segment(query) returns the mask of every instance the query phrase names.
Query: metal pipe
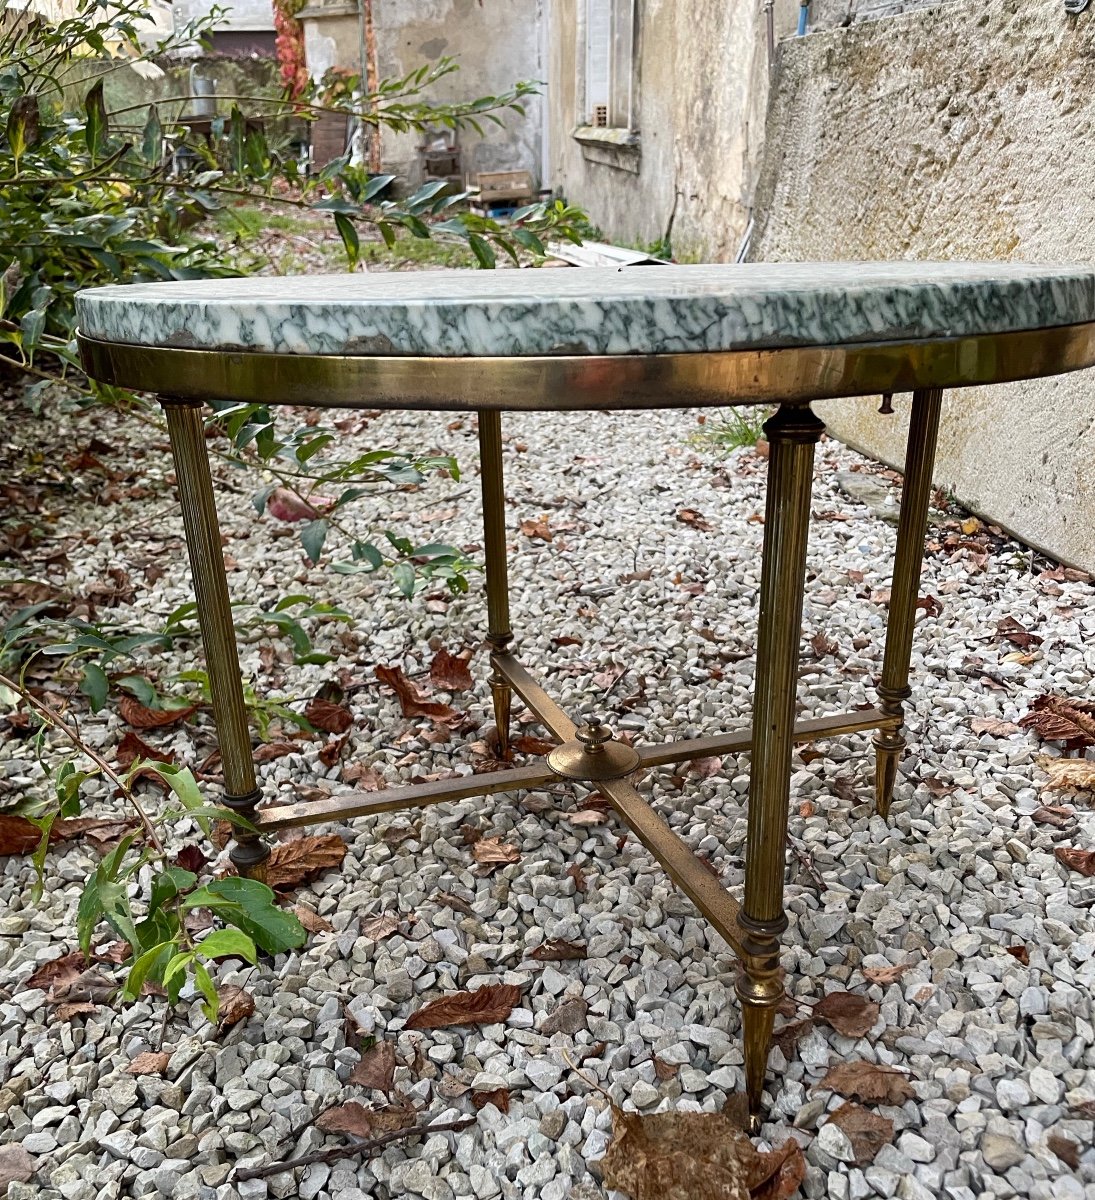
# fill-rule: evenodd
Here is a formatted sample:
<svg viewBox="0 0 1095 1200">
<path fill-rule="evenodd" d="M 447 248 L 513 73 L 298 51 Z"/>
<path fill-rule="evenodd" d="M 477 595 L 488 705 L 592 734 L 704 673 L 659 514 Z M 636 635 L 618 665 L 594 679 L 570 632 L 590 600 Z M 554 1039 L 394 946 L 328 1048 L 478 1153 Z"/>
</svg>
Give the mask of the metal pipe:
<svg viewBox="0 0 1095 1200">
<path fill-rule="evenodd" d="M 806 34 L 808 21 L 810 0 L 801 0 L 798 23 L 797 36 L 803 36 Z"/>
</svg>

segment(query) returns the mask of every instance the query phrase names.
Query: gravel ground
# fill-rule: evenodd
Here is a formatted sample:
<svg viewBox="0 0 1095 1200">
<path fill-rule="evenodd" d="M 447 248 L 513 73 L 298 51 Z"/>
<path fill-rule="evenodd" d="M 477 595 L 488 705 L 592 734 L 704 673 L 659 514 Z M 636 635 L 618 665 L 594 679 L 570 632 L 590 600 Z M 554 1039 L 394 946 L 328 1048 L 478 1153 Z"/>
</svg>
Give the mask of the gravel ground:
<svg viewBox="0 0 1095 1200">
<path fill-rule="evenodd" d="M 733 956 L 622 827 L 568 822 L 580 800 L 562 788 L 532 796 L 507 794 L 333 827 L 350 846 L 344 864 L 297 894 L 335 927 L 252 971 L 223 967 L 219 983 L 245 983 L 257 1012 L 222 1035 L 188 1002 L 162 1028 L 171 1061 L 164 1078 L 125 1073 L 135 1055 L 159 1044 L 165 1002 L 153 999 L 64 1021 L 24 981 L 36 966 L 75 948 L 75 905 L 98 856 L 77 842 L 50 852 L 44 900 L 33 907 L 29 861 L 0 859 L 0 1137 L 33 1156 L 35 1180 L 9 1186 L 9 1198 L 246 1197 L 588 1200 L 605 1194 L 594 1165 L 609 1142 L 610 1102 L 569 1069 L 565 1053 L 619 1105 L 643 1110 L 718 1110 L 743 1085 Z M 1038 823 L 1041 743 L 1028 732 L 975 733 L 977 717 L 1015 722 L 1042 691 L 1089 696 L 1095 658 L 1092 584 L 1045 577 L 1047 563 L 1006 538 L 989 535 L 928 557 L 915 648 L 909 737 L 890 824 L 872 815 L 870 734 L 840 738 L 795 759 L 784 965 L 800 1013 L 828 991 L 849 989 L 881 1003 L 875 1028 L 857 1041 L 820 1024 L 770 1062 L 768 1143 L 798 1138 L 810 1163 L 803 1190 L 810 1197 L 1095 1197 L 1095 1039 L 1090 996 L 1095 970 L 1095 885 L 1054 859 L 1055 845 L 1095 846 L 1095 814 L 1081 807 L 1068 829 Z M 639 739 L 711 734 L 748 721 L 765 475 L 762 459 L 694 443 L 695 413 L 513 415 L 505 420 L 514 616 L 519 652 L 567 707 L 594 703 Z M 373 764 L 389 783 L 472 767 L 477 728 L 490 722 L 484 653 L 476 652 L 466 731 L 438 743 L 429 723 L 407 721 L 372 671 L 381 662 L 421 677 L 437 648 L 477 647 L 486 623 L 481 595 L 406 603 L 361 576 L 336 576 L 306 564 L 292 529 L 255 516 L 238 473 L 221 477 L 220 497 L 233 594 L 268 604 L 293 591 L 340 600 L 359 618 L 353 627 L 315 624 L 315 643 L 338 657 L 326 666 L 293 667 L 289 655 L 243 646 L 243 668 L 263 692 L 307 697 L 333 676 L 352 683 L 353 734 L 341 763 L 324 768 L 317 743 L 261 767 L 267 797 L 295 798 L 298 787 L 334 787 L 349 762 Z M 848 493 L 867 480 L 884 499 L 889 481 L 876 465 L 827 440 L 818 450 L 800 701 L 811 716 L 867 704 L 880 663 L 894 527 Z M 48 578 L 78 595 L 122 566 L 137 592 L 100 616 L 155 628 L 190 592 L 161 442 L 100 414 L 101 461 L 110 468 L 135 458 L 142 496 L 105 503 L 100 483 L 64 500 L 49 498 L 50 536 L 17 562 L 15 577 Z M 369 1094 L 345 1082 L 359 1055 L 346 1045 L 346 1011 L 361 1027 L 398 1040 L 397 1088 L 434 1117 L 473 1114 L 468 1090 L 510 1089 L 509 1113 L 487 1104 L 475 1127 L 298 1173 L 234 1184 L 232 1170 L 343 1143 L 309 1125 L 325 1106 Z M 382 506 L 412 538 L 479 542 L 474 418 L 388 414 L 347 438 L 361 445 L 432 445 L 460 456 L 466 478 L 388 495 Z M 656 807 L 734 891 L 742 884 L 748 760 L 730 758 L 679 774 L 665 767 L 642 785 Z M 843 1098 L 812 1088 L 831 1066 L 849 1058 L 891 1065 L 909 1074 L 916 1098 L 878 1110 L 896 1129 L 869 1166 L 858 1167 L 846 1136 L 823 1119 Z M 505 1024 L 414 1033 L 402 1030 L 409 1013 L 438 994 L 486 983 L 518 984 L 524 997 Z M 42 784 L 43 769 L 14 738 L 0 748 L 0 804 Z M 480 875 L 460 828 L 469 823 L 520 848 L 520 862 Z M 153 739 L 194 766 L 213 748 L 207 717 Z M 89 417 L 69 415 L 27 432 L 54 449 L 88 444 Z M 84 737 L 110 754 L 125 728 L 111 706 L 96 718 L 77 708 Z M 551 937 L 588 943 L 586 960 L 541 964 L 528 953 Z M 995 634 L 1007 616 L 1044 639 L 1026 655 Z M 402 915 L 399 931 L 377 943 L 361 925 L 384 912 Z M 150 663 L 162 678 L 194 664 L 191 645 Z M 908 972 L 889 986 L 867 983 L 863 969 L 909 963 Z M 519 522 L 547 517 L 551 543 L 518 534 Z M 1079 1165 L 1067 1166 L 1046 1141 L 1073 1140 Z M 91 787 L 96 815 L 112 811 L 106 789 Z M 466 901 L 464 912 L 438 901 L 440 892 Z M 184 821 L 168 837 L 193 836 Z"/>
</svg>

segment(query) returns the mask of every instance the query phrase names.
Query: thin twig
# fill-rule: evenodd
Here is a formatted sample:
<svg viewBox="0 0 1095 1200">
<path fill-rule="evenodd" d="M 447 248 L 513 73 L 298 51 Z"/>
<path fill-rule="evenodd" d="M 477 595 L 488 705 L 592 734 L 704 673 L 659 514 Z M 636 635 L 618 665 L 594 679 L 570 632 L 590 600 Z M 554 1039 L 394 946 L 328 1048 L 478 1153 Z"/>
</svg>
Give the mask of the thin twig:
<svg viewBox="0 0 1095 1200">
<path fill-rule="evenodd" d="M 370 1140 L 352 1145 L 340 1146 L 306 1155 L 279 1163 L 273 1163 L 251 1168 L 236 1168 L 233 1179 L 237 1182 L 268 1177 L 317 1163 L 329 1163 L 345 1158 L 371 1154 L 396 1141 L 438 1132 L 459 1131 L 475 1124 L 475 1117 L 468 1117 L 459 1120 L 412 1126 L 388 1132 Z"/>
<path fill-rule="evenodd" d="M 102 756 L 85 742 L 76 730 L 70 725 L 52 708 L 36 698 L 21 684 L 0 673 L 0 683 L 18 694 L 50 725 L 58 730 L 82 753 L 92 760 L 102 773 L 121 790 L 135 810 L 148 837 L 161 859 L 167 859 L 166 851 L 153 823 L 127 783 Z"/>
<path fill-rule="evenodd" d="M 786 836 L 787 844 L 795 855 L 803 869 L 808 873 L 819 892 L 827 891 L 827 886 L 818 871 L 810 854 L 803 845 L 788 832 Z"/>
</svg>

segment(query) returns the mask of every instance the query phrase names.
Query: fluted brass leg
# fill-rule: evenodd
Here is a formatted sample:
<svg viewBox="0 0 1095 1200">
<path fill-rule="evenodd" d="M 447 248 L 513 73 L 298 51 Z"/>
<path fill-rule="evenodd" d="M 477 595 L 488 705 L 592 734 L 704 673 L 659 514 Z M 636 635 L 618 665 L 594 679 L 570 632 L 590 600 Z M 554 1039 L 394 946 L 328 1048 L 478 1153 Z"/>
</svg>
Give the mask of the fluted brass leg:
<svg viewBox="0 0 1095 1200">
<path fill-rule="evenodd" d="M 217 515 L 206 449 L 201 407 L 198 403 L 164 398 L 163 403 L 170 437 L 208 676 L 211 701 L 225 780 L 224 805 L 253 821 L 261 795 L 257 786 Z M 236 829 L 230 858 L 242 876 L 263 880 L 270 851 L 257 833 Z"/>
<path fill-rule="evenodd" d="M 878 690 L 879 706 L 883 714 L 896 720 L 876 733 L 873 741 L 876 751 L 876 810 L 885 818 L 889 813 L 900 758 L 907 744 L 903 732 L 904 701 L 910 696 L 909 671 L 913 636 L 942 397 L 941 389 L 914 391 L 909 431 L 888 620 L 883 672 Z"/>
<path fill-rule="evenodd" d="M 778 939 L 788 923 L 783 911 L 783 885 L 798 664 L 814 448 L 825 426 L 809 408 L 785 405 L 763 426 L 770 445 L 761 583 L 744 900 L 739 922 L 742 932 L 742 966 L 736 990 L 743 1007 L 745 1074 L 750 1113 L 758 1120 L 775 1011 L 783 995 Z"/>
<path fill-rule="evenodd" d="M 488 619 L 488 643 L 491 648 L 492 671 L 490 679 L 500 758 L 511 759 L 510 734 L 512 689 L 506 677 L 496 668 L 496 657 L 508 653 L 513 636 L 510 625 L 501 432 L 501 414 L 496 410 L 481 410 L 478 415 L 484 533 L 484 546 Z"/>
</svg>

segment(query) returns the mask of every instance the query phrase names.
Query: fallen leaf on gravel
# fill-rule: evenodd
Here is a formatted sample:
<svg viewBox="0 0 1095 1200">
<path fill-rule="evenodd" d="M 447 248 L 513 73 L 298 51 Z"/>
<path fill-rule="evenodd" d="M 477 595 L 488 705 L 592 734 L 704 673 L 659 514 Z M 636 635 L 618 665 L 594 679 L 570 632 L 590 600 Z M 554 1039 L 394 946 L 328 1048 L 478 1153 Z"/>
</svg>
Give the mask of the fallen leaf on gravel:
<svg viewBox="0 0 1095 1200">
<path fill-rule="evenodd" d="M 880 1013 L 880 1006 L 866 997 L 845 991 L 828 992 L 813 1008 L 813 1018 L 825 1021 L 841 1035 L 849 1037 L 862 1037 L 872 1029 Z"/>
<path fill-rule="evenodd" d="M 520 860 L 521 852 L 516 846 L 504 843 L 499 836 L 489 838 L 481 838 L 472 846 L 472 855 L 476 862 L 486 866 L 495 867 L 501 865 L 516 863 Z"/>
<path fill-rule="evenodd" d="M 132 727 L 139 729 L 164 728 L 186 720 L 197 711 L 198 705 L 191 705 L 179 708 L 165 709 L 154 709 L 146 707 L 130 695 L 122 695 L 118 701 L 118 711 L 124 721 Z"/>
<path fill-rule="evenodd" d="M 624 1192 L 634 1200 L 786 1200 L 797 1192 L 805 1173 L 805 1164 L 799 1144 L 792 1138 L 777 1149 L 766 1153 L 758 1151 L 728 1113 L 668 1112 L 644 1116 L 612 1107 L 613 1138 L 599 1165 L 605 1187 Z"/>
<path fill-rule="evenodd" d="M 397 931 L 401 923 L 401 918 L 394 914 L 381 914 L 362 922 L 361 928 L 362 936 L 374 941 L 379 941 Z"/>
<path fill-rule="evenodd" d="M 444 892 L 439 892 L 432 898 L 437 902 L 451 909 L 451 910 L 469 915 L 473 915 L 472 905 L 462 898 L 453 894 Z"/>
<path fill-rule="evenodd" d="M 850 1140 L 855 1154 L 855 1164 L 861 1168 L 871 1163 L 883 1146 L 892 1143 L 894 1132 L 894 1123 L 886 1118 L 850 1101 L 847 1101 L 829 1116 L 829 1122 L 841 1128 Z"/>
<path fill-rule="evenodd" d="M 553 536 L 548 525 L 547 517 L 543 516 L 538 519 L 527 519 L 521 522 L 520 530 L 523 535 L 531 540 L 540 540 L 551 543 Z"/>
<path fill-rule="evenodd" d="M 346 853 L 346 844 L 338 834 L 304 836 L 275 844 L 267 863 L 266 883 L 273 889 L 289 890 L 341 865 Z"/>
<path fill-rule="evenodd" d="M 290 523 L 305 520 L 314 520 L 320 516 L 319 510 L 287 488 L 277 486 L 266 499 L 266 511 L 279 520 Z"/>
<path fill-rule="evenodd" d="M 558 938 L 547 940 L 530 953 L 529 957 L 538 961 L 550 961 L 581 960 L 587 957 L 586 947 L 585 943 L 577 943 Z"/>
<path fill-rule="evenodd" d="M 304 717 L 317 729 L 336 735 L 346 733 L 353 725 L 353 716 L 346 706 L 318 697 L 310 700 L 304 711 Z"/>
<path fill-rule="evenodd" d="M 371 1109 L 357 1101 L 348 1101 L 341 1105 L 327 1110 L 318 1117 L 315 1123 L 317 1127 L 329 1132 L 344 1133 L 363 1138 L 370 1138 L 382 1133 L 408 1127 L 415 1123 L 415 1112 L 412 1108 L 392 1107 L 382 1110 Z"/>
<path fill-rule="evenodd" d="M 292 910 L 300 923 L 307 932 L 312 933 L 328 932 L 333 931 L 333 925 L 312 909 L 303 905 L 298 905 Z"/>
<path fill-rule="evenodd" d="M 400 703 L 402 715 L 407 718 L 424 716 L 444 724 L 459 724 L 465 715 L 447 705 L 439 702 L 429 701 L 399 667 L 392 667 L 377 665 L 374 670 L 377 679 L 395 690 Z"/>
<path fill-rule="evenodd" d="M 62 981 L 55 982 L 50 991 L 50 1002 L 83 1003 L 99 1004 L 111 1000 L 118 990 L 118 984 L 92 968 L 83 972 L 75 978 L 66 978 Z"/>
<path fill-rule="evenodd" d="M 253 750 L 253 760 L 260 764 L 270 762 L 292 753 L 299 753 L 301 746 L 287 742 L 274 742 L 260 745 Z"/>
<path fill-rule="evenodd" d="M 118 819 L 72 818 L 74 819 L 55 823 L 64 826 L 63 836 L 72 838 L 79 837 L 97 851 L 104 853 L 137 827 L 136 820 Z"/>
<path fill-rule="evenodd" d="M 654 1055 L 652 1061 L 656 1077 L 660 1081 L 665 1082 L 675 1077 L 679 1072 L 680 1068 L 679 1064 L 674 1064 L 666 1062 Z"/>
<path fill-rule="evenodd" d="M 58 1021 L 65 1022 L 70 1021 L 74 1016 L 96 1014 L 99 1010 L 98 1005 L 90 1001 L 70 1001 L 59 1004 L 54 1012 Z"/>
<path fill-rule="evenodd" d="M 586 808 L 575 812 L 569 812 L 564 815 L 569 824 L 579 827 L 585 827 L 603 823 L 607 821 L 607 814 L 604 810 Z"/>
<path fill-rule="evenodd" d="M 520 753 L 536 756 L 541 756 L 545 755 L 555 748 L 556 742 L 530 735 L 518 735 L 511 740 L 511 745 L 514 750 Z"/>
<path fill-rule="evenodd" d="M 235 985 L 224 985 L 218 992 L 218 1027 L 223 1031 L 244 1020 L 255 1012 L 255 1002 L 250 993 Z"/>
<path fill-rule="evenodd" d="M 893 1068 L 862 1060 L 842 1062 L 831 1068 L 820 1082 L 814 1085 L 813 1091 L 829 1090 L 846 1097 L 856 1098 L 866 1103 L 877 1103 L 898 1106 L 915 1097 L 915 1092 L 907 1076 Z"/>
<path fill-rule="evenodd" d="M 432 684 L 440 690 L 452 693 L 470 690 L 475 686 L 470 672 L 467 659 L 453 655 L 445 649 L 440 649 L 435 656 L 430 666 L 430 679 Z"/>
<path fill-rule="evenodd" d="M 1052 825 L 1057 828 L 1065 828 L 1075 820 L 1075 810 L 1064 806 L 1053 806 L 1043 805 L 1031 813 L 1031 818 L 1035 823 Z"/>
<path fill-rule="evenodd" d="M 83 836 L 96 848 L 117 840 L 136 827 L 136 821 L 90 818 L 72 818 L 55 821 L 50 829 L 49 840 L 50 845 Z M 41 830 L 24 817 L 11 814 L 0 814 L 0 857 L 32 853 L 37 847 L 41 839 Z"/>
<path fill-rule="evenodd" d="M 167 1069 L 171 1055 L 167 1052 L 158 1052 L 146 1051 L 136 1056 L 126 1069 L 129 1074 L 137 1076 L 148 1075 L 155 1075 L 162 1076 Z"/>
<path fill-rule="evenodd" d="M 342 752 L 348 742 L 348 736 L 331 740 L 319 750 L 318 759 L 325 767 L 330 768 L 340 761 Z"/>
<path fill-rule="evenodd" d="M 819 631 L 811 638 L 811 646 L 814 651 L 815 655 L 819 658 L 836 655 L 839 650 L 839 644 L 835 641 L 828 638 L 823 632 Z"/>
<path fill-rule="evenodd" d="M 1068 847 L 1058 847 L 1054 849 L 1054 857 L 1065 866 L 1087 877 L 1095 876 L 1095 850 L 1086 850 Z"/>
<path fill-rule="evenodd" d="M 456 1099 L 468 1092 L 471 1086 L 452 1073 L 443 1072 L 441 1078 L 434 1086 L 434 1094 L 445 1099 Z"/>
<path fill-rule="evenodd" d="M 998 622 L 996 630 L 996 640 L 1006 640 L 1025 649 L 1031 646 L 1037 646 L 1043 643 L 1043 638 L 1028 631 L 1015 618 L 1008 616 Z"/>
<path fill-rule="evenodd" d="M 1040 757 L 1038 763 L 1050 778 L 1043 787 L 1047 790 L 1057 790 L 1078 789 L 1095 790 L 1095 760 L 1084 758 L 1054 758 Z"/>
<path fill-rule="evenodd" d="M 718 756 L 707 757 L 689 760 L 687 764 L 687 768 L 703 779 L 709 778 L 719 773 L 723 767 L 722 758 Z"/>
<path fill-rule="evenodd" d="M 76 951 L 44 963 L 24 981 L 23 987 L 27 989 L 40 989 L 47 992 L 56 987 L 59 992 L 77 980 L 89 966 L 87 960 L 81 951 Z"/>
<path fill-rule="evenodd" d="M 919 597 L 916 602 L 915 607 L 924 610 L 926 616 L 939 616 L 944 610 L 943 605 L 934 596 L 930 595 Z"/>
<path fill-rule="evenodd" d="M 551 637 L 550 644 L 552 648 L 558 648 L 582 644 L 582 638 L 566 635 Z"/>
<path fill-rule="evenodd" d="M 188 843 L 181 847 L 175 856 L 175 864 L 185 870 L 189 870 L 196 874 L 204 868 L 207 862 L 206 857 L 200 847 L 193 843 Z"/>
<path fill-rule="evenodd" d="M 1006 948 L 1006 952 L 1014 957 L 1022 965 L 1029 966 L 1029 950 L 1025 944 Z"/>
<path fill-rule="evenodd" d="M 132 949 L 128 942 L 121 940 L 106 942 L 92 948 L 92 955 L 96 961 L 120 964 L 132 956 Z"/>
<path fill-rule="evenodd" d="M 1022 727 L 1034 730 L 1042 739 L 1064 741 L 1076 747 L 1095 745 L 1095 702 L 1080 701 L 1053 694 L 1043 694 L 1033 701 L 1028 712 L 1019 722 Z"/>
<path fill-rule="evenodd" d="M 937 777 L 922 777 L 920 781 L 934 797 L 942 797 L 952 793 L 957 790 L 957 785 L 952 783 L 948 783 Z"/>
<path fill-rule="evenodd" d="M 882 985 L 890 984 L 897 981 L 910 969 L 914 966 L 915 962 L 907 962 L 902 964 L 880 967 L 863 968 L 863 975 L 869 982 Z"/>
<path fill-rule="evenodd" d="M 506 1020 L 521 998 L 521 989 L 513 985 L 488 985 L 472 991 L 464 991 L 443 996 L 419 1009 L 408 1018 L 405 1029 L 427 1029 L 463 1025 L 492 1024 Z"/>
<path fill-rule="evenodd" d="M 24 1183 L 29 1182 L 33 1177 L 37 1164 L 35 1159 L 19 1145 L 8 1144 L 0 1147 L 0 1196 L 6 1195 L 10 1184 L 15 1182 Z"/>
<path fill-rule="evenodd" d="M 115 752 L 116 757 L 120 765 L 127 770 L 138 760 L 149 760 L 169 764 L 174 763 L 174 754 L 160 752 L 147 743 L 130 729 L 124 735 Z"/>
<path fill-rule="evenodd" d="M 587 882 L 584 874 L 579 864 L 573 863 L 567 869 L 566 874 L 574 880 L 576 890 L 581 893 L 587 892 Z"/>
<path fill-rule="evenodd" d="M 387 787 L 386 781 L 375 767 L 361 763 L 350 763 L 342 769 L 342 782 L 356 784 L 363 791 L 369 792 L 382 790 Z"/>
<path fill-rule="evenodd" d="M 394 1073 L 396 1062 L 396 1047 L 393 1041 L 379 1041 L 363 1053 L 360 1060 L 351 1073 L 348 1082 L 387 1093 L 392 1090 Z"/>
<path fill-rule="evenodd" d="M 1056 1133 L 1050 1133 L 1046 1139 L 1046 1145 L 1061 1161 L 1074 1170 L 1079 1167 L 1080 1145 L 1072 1139 Z"/>
<path fill-rule="evenodd" d="M 771 1044 L 779 1047 L 785 1059 L 790 1061 L 801 1038 L 815 1026 L 812 1017 L 805 1017 L 797 1020 L 787 1022 L 774 1030 L 771 1039 Z"/>
<path fill-rule="evenodd" d="M 472 1092 L 471 1099 L 473 1106 L 477 1111 L 492 1103 L 501 1113 L 508 1113 L 510 1108 L 510 1091 L 506 1088 L 497 1088 L 499 1089 Z"/>
<path fill-rule="evenodd" d="M 401 842 L 416 839 L 420 831 L 420 825 L 416 823 L 393 822 L 385 828 L 381 835 L 381 839 L 390 846 L 399 845 Z"/>
<path fill-rule="evenodd" d="M 977 734 L 988 734 L 999 737 L 1009 737 L 1021 731 L 1019 726 L 1011 722 L 995 718 L 974 718 L 971 722 L 971 730 Z"/>
<path fill-rule="evenodd" d="M 690 526 L 700 531 L 709 531 L 713 528 L 710 523 L 706 521 L 702 514 L 696 510 L 689 508 L 683 508 L 676 515 L 676 519 L 680 522 Z"/>
</svg>

